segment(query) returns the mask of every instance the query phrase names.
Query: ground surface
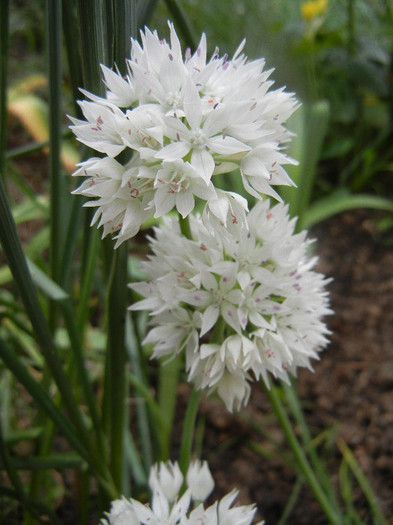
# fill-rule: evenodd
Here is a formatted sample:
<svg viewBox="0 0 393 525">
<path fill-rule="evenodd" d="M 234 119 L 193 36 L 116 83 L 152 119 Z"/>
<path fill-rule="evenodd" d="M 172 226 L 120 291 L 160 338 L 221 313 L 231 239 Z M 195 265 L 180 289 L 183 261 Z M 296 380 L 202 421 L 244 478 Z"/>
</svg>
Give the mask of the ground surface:
<svg viewBox="0 0 393 525">
<path fill-rule="evenodd" d="M 337 425 L 337 440 L 349 446 L 369 480 L 388 518 L 393 518 L 393 252 L 387 236 L 381 237 L 375 230 L 375 212 L 357 210 L 331 219 L 314 230 L 314 236 L 318 236 L 317 251 L 320 255 L 319 270 L 334 278 L 330 286 L 332 306 L 335 312 L 328 322 L 332 332 L 330 345 L 315 365 L 315 374 L 305 371 L 299 374 L 299 393 L 305 407 L 309 423 L 316 432 Z M 270 409 L 261 387 L 255 389 L 245 415 L 234 418 L 224 414 L 220 407 L 209 402 L 205 407 L 207 423 L 205 454 L 209 457 L 220 495 L 237 485 L 242 503 L 256 502 L 268 525 L 277 523 L 290 494 L 295 475 L 277 459 L 262 458 L 247 447 L 247 439 L 255 439 L 265 446 L 267 441 L 254 432 L 250 423 L 261 422 L 273 438 L 280 440 L 280 432 L 269 420 Z M 305 487 L 288 523 L 298 525 L 323 524 L 328 522 Z M 357 509 L 365 525 L 371 522 L 370 512 L 359 489 L 356 485 L 353 491 Z M 334 446 L 329 453 L 332 478 L 337 480 L 341 454 Z"/>
</svg>

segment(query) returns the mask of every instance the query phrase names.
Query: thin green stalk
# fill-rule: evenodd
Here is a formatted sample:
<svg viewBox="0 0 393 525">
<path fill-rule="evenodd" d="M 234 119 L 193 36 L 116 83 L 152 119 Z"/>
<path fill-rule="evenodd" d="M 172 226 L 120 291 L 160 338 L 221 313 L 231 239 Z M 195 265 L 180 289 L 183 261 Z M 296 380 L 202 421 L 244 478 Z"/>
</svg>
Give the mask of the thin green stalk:
<svg viewBox="0 0 393 525">
<path fill-rule="evenodd" d="M 0 19 L 0 176 L 4 182 L 5 178 L 5 154 L 7 130 L 7 84 L 8 62 L 9 29 L 9 0 L 0 0 L 0 10 L 1 14 Z"/>
<path fill-rule="evenodd" d="M 154 10 L 158 0 L 145 0 L 142 2 L 138 2 L 137 7 L 137 27 L 141 27 L 148 26 L 150 22 Z"/>
<path fill-rule="evenodd" d="M 84 437 L 80 432 L 80 429 L 75 428 L 56 405 L 47 392 L 33 377 L 15 353 L 0 338 L 0 357 L 4 362 L 7 367 L 27 390 L 38 405 L 48 416 L 51 421 L 56 425 L 64 436 L 90 467 L 92 471 L 96 476 L 100 484 L 109 496 L 113 499 L 119 496 L 119 492 L 115 488 L 112 480 L 101 457 L 97 456 L 94 449 L 89 442 L 86 447 Z"/>
<path fill-rule="evenodd" d="M 83 349 L 77 323 L 74 315 L 73 306 L 70 296 L 58 285 L 54 282 L 43 272 L 31 262 L 29 262 L 29 268 L 35 283 L 45 295 L 49 297 L 53 302 L 60 305 L 63 315 L 65 324 L 70 341 L 70 345 L 73 359 L 72 363 L 76 368 L 78 379 L 84 395 L 93 424 L 99 447 L 99 453 L 103 459 L 105 457 L 103 433 L 98 414 L 96 402 L 92 387 L 88 375 L 83 355 Z"/>
<path fill-rule="evenodd" d="M 114 253 L 110 278 L 107 304 L 108 328 L 108 334 L 106 370 L 106 394 L 109 420 L 110 454 L 111 472 L 117 487 L 121 488 L 123 476 L 124 458 L 124 436 L 125 412 L 127 405 L 123 402 L 126 398 L 126 361 L 125 338 L 125 328 L 127 285 L 127 263 L 128 253 L 127 244 L 123 244 Z"/>
<path fill-rule="evenodd" d="M 89 303 L 92 285 L 96 269 L 99 244 L 98 232 L 90 228 L 89 224 L 85 224 L 85 228 L 83 238 L 84 242 L 82 247 L 83 251 L 82 264 L 81 263 L 82 271 L 80 280 L 81 282 L 81 287 L 78 302 L 78 315 L 77 315 L 79 331 L 81 335 L 82 335 L 86 326 L 86 323 L 89 311 Z"/>
<path fill-rule="evenodd" d="M 347 464 L 344 459 L 341 464 L 339 469 L 338 478 L 339 484 L 340 494 L 345 506 L 345 525 L 362 525 L 364 523 L 356 509 L 354 503 L 355 494 L 353 484 L 353 480 L 349 472 L 349 468 Z"/>
<path fill-rule="evenodd" d="M 193 25 L 184 8 L 179 0 L 164 0 L 170 13 L 172 18 L 176 24 L 183 36 L 184 40 L 193 52 L 195 50 L 198 42 Z"/>
<path fill-rule="evenodd" d="M 111 68 L 113 63 L 112 50 L 112 39 L 111 20 L 106 11 L 106 6 L 104 0 L 77 0 L 77 18 L 80 29 L 80 43 L 81 53 L 79 58 L 82 62 L 83 80 L 83 87 L 88 90 L 98 95 L 104 95 L 104 87 L 100 80 L 100 64 L 104 64 Z"/>
<path fill-rule="evenodd" d="M 289 419 L 280 398 L 277 387 L 272 384 L 269 389 L 262 381 L 271 405 L 287 441 L 293 453 L 298 466 L 306 480 L 310 488 L 329 521 L 333 525 L 342 525 L 342 518 L 333 508 L 326 495 L 322 489 L 314 473 L 302 448 L 298 441 Z"/>
<path fill-rule="evenodd" d="M 50 239 L 50 259 L 51 277 L 55 282 L 59 282 L 60 276 L 60 264 L 63 247 L 62 224 L 64 220 L 64 195 L 61 174 L 61 162 L 60 158 L 62 134 L 61 128 L 62 118 L 62 104 L 61 89 L 62 71 L 61 67 L 62 61 L 62 46 L 61 15 L 62 1 L 47 0 L 46 6 L 47 18 L 48 50 L 49 74 L 49 132 L 50 144 L 49 163 L 50 185 L 50 224 L 51 228 Z"/>
<path fill-rule="evenodd" d="M 73 267 L 73 258 L 80 231 L 80 221 L 82 209 L 81 204 L 81 200 L 75 196 L 71 202 L 71 207 L 69 220 L 64 242 L 64 246 L 60 268 L 60 279 L 59 284 L 64 288 L 68 290 L 70 289 L 70 285 L 71 271 Z"/>
<path fill-rule="evenodd" d="M 147 484 L 147 477 L 141 460 L 141 456 L 134 441 L 132 434 L 128 432 L 125 436 L 125 447 L 126 455 L 128 462 L 130 466 L 130 472 L 132 473 L 132 477 L 133 485 L 139 487 L 145 487 Z"/>
<path fill-rule="evenodd" d="M 73 395 L 72 388 L 64 371 L 62 362 L 58 354 L 47 322 L 43 313 L 21 245 L 18 237 L 14 220 L 6 198 L 4 187 L 0 179 L 0 239 L 16 284 L 19 289 L 22 300 L 31 323 L 38 343 L 53 378 L 59 390 L 63 402 L 71 421 L 75 426 L 85 449 L 89 451 L 90 462 L 101 474 L 105 468 L 101 463 L 99 456 L 96 452 L 91 435 L 83 418 L 79 407 Z"/>
<path fill-rule="evenodd" d="M 27 155 L 40 151 L 49 146 L 50 142 L 49 139 L 41 142 L 30 142 L 13 148 L 7 151 L 5 156 L 9 160 Z"/>
<path fill-rule="evenodd" d="M 30 456 L 26 456 L 14 457 L 12 458 L 15 469 L 20 470 L 41 470 L 52 469 L 56 470 L 75 469 L 83 469 L 85 463 L 78 454 L 74 454 L 50 454 L 44 457 Z M 0 462 L 0 468 L 4 467 Z"/>
<path fill-rule="evenodd" d="M 60 158 L 62 134 L 61 130 L 62 114 L 61 79 L 62 71 L 61 67 L 62 63 L 61 0 L 56 1 L 46 0 L 46 16 L 49 98 L 49 169 L 50 191 L 50 222 L 49 263 L 51 279 L 58 284 L 60 280 L 60 264 L 63 247 L 62 224 L 64 220 L 64 199 L 62 195 L 61 162 Z M 55 434 L 55 428 L 52 420 L 41 420 L 44 430 L 37 445 L 37 454 L 41 456 L 49 454 Z M 30 485 L 30 496 L 36 500 L 40 492 L 44 487 L 45 482 L 49 480 L 47 473 L 38 471 L 33 473 Z M 56 302 L 50 300 L 49 313 L 49 326 L 52 333 L 55 331 L 58 313 Z M 50 363 L 46 363 L 43 372 L 49 387 L 50 379 L 48 367 Z M 39 419 L 43 416 L 39 414 Z"/>
<path fill-rule="evenodd" d="M 140 401 L 144 403 L 149 409 L 151 418 L 154 422 L 155 429 L 159 435 L 158 440 L 161 448 L 163 449 L 162 441 L 163 435 L 165 431 L 165 423 L 164 418 L 159 406 L 156 401 L 152 394 L 150 385 L 146 385 L 137 378 L 134 374 L 130 374 L 129 377 L 130 384 L 135 388 L 135 395 L 141 395 L 142 399 L 135 398 L 136 402 Z M 148 434 L 144 434 L 141 431 L 141 436 L 146 439 Z"/>
<path fill-rule="evenodd" d="M 62 12 L 63 32 L 67 58 L 68 62 L 68 67 L 70 74 L 70 80 L 74 104 L 74 109 L 78 118 L 81 118 L 81 111 L 79 106 L 76 102 L 81 96 L 79 89 L 83 84 L 83 77 L 81 59 L 81 53 L 82 53 L 80 44 L 81 40 L 80 29 L 78 22 L 77 13 L 75 7 L 75 1 L 64 1 L 62 4 Z"/>
<path fill-rule="evenodd" d="M 383 514 L 376 496 L 367 478 L 360 467 L 353 453 L 346 445 L 343 440 L 338 445 L 343 456 L 343 459 L 347 464 L 351 470 L 368 501 L 374 521 L 372 522 L 379 525 L 388 525 L 388 522 Z"/>
<path fill-rule="evenodd" d="M 179 213 L 178 218 L 179 216 L 179 221 L 180 229 L 183 235 L 188 239 L 192 240 L 192 235 L 190 225 L 189 216 L 183 218 Z"/>
<path fill-rule="evenodd" d="M 148 404 L 153 415 L 153 420 L 159 421 L 160 415 L 159 413 L 155 415 L 154 400 L 149 405 L 150 399 L 149 383 L 142 367 L 142 360 L 141 356 L 142 350 L 142 344 L 137 330 L 135 326 L 133 314 L 129 311 L 126 316 L 126 347 L 132 371 L 136 381 L 132 380 L 133 385 L 142 395 L 144 399 L 140 400 L 136 398 L 136 414 L 142 452 L 144 467 L 147 474 L 153 462 L 153 449 L 151 439 L 151 434 L 147 409 Z M 155 430 L 159 430 L 158 440 L 161 433 L 157 424 Z"/>
<path fill-rule="evenodd" d="M 180 468 L 184 475 L 186 474 L 190 461 L 192 453 L 192 448 L 199 405 L 201 395 L 201 391 L 193 389 L 190 396 L 183 425 L 183 429 L 180 450 L 180 458 L 179 462 Z"/>
<path fill-rule="evenodd" d="M 130 52 L 130 37 L 137 37 L 137 21 L 136 0 L 123 0 L 120 5 L 116 0 L 112 0 L 113 8 L 114 41 L 114 61 L 122 74 L 126 74 L 126 57 L 128 57 Z"/>
<path fill-rule="evenodd" d="M 29 514 L 39 520 L 39 516 L 36 510 L 30 505 L 26 494 L 21 481 L 17 472 L 13 459 L 10 454 L 7 446 L 3 437 L 2 424 L 1 417 L 0 420 L 0 460 L 4 469 L 7 473 L 8 477 L 14 488 L 17 495 L 19 501 L 22 503 Z"/>
<path fill-rule="evenodd" d="M 283 383 L 283 392 L 300 431 L 300 435 L 304 446 L 310 457 L 312 465 L 317 476 L 330 500 L 337 510 L 339 510 L 339 504 L 335 492 L 324 465 L 318 455 L 312 439 L 311 433 L 304 416 L 297 393 L 296 384 L 290 385 Z"/>
<path fill-rule="evenodd" d="M 61 1 L 46 0 L 46 19 L 49 95 L 49 169 L 50 191 L 50 223 L 49 264 L 51 277 L 56 283 L 60 283 L 60 268 L 63 245 L 64 202 L 63 181 L 61 171 L 61 148 L 62 132 L 61 128 L 62 118 L 62 97 L 61 93 L 62 67 Z M 44 431 L 39 444 L 39 455 L 47 455 L 51 448 L 55 433 L 55 428 L 52 420 L 43 421 Z M 43 472 L 35 472 L 32 477 L 30 494 L 33 498 L 37 498 L 45 480 Z M 56 327 L 58 312 L 56 303 L 51 300 L 49 310 L 49 322 L 50 330 L 54 333 Z M 44 376 L 50 381 L 48 370 L 44 370 Z M 49 478 L 46 476 L 47 483 Z"/>
<path fill-rule="evenodd" d="M 277 525 L 285 525 L 289 518 L 293 510 L 297 504 L 301 491 L 303 484 L 303 479 L 298 477 L 296 480 L 284 510 Z"/>
<path fill-rule="evenodd" d="M 73 362 L 76 367 L 79 379 L 93 425 L 100 455 L 105 464 L 105 451 L 103 430 L 98 413 L 97 405 L 92 386 L 87 373 L 80 336 L 73 312 L 71 301 L 68 300 L 61 304 L 65 323 L 70 340 L 73 358 Z"/>
<path fill-rule="evenodd" d="M 170 445 L 170 440 L 172 431 L 176 405 L 179 376 L 179 372 L 182 361 L 179 355 L 168 363 L 160 363 L 159 375 L 158 398 L 158 402 L 164 423 L 164 434 L 162 437 L 163 448 L 161 451 L 161 460 L 165 461 L 169 459 Z"/>
<path fill-rule="evenodd" d="M 49 396 L 47 392 L 33 377 L 25 366 L 20 360 L 12 349 L 8 347 L 2 339 L 0 339 L 0 357 L 8 368 L 30 394 L 36 402 L 61 431 L 72 447 L 79 453 L 81 457 L 88 461 L 88 455 L 85 448 L 80 439 L 75 428 L 57 407 Z"/>
</svg>

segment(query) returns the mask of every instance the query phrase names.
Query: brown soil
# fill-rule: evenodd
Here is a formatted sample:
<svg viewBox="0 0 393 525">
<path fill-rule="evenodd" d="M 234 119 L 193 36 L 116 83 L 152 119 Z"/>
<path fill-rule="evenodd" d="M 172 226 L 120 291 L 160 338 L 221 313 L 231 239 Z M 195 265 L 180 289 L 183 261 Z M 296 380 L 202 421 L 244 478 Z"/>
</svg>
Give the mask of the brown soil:
<svg viewBox="0 0 393 525">
<path fill-rule="evenodd" d="M 331 446 L 326 446 L 320 451 L 327 459 L 332 479 L 336 485 L 342 456 L 337 444 L 344 443 L 351 449 L 376 494 L 387 518 L 393 523 L 393 267 L 393 252 L 389 245 L 389 239 L 377 235 L 374 220 L 378 215 L 374 212 L 359 210 L 334 217 L 313 231 L 318 240 L 316 250 L 320 257 L 319 270 L 334 279 L 330 285 L 331 301 L 335 314 L 330 318 L 331 344 L 315 365 L 315 374 L 303 370 L 298 377 L 299 394 L 304 406 L 308 422 L 316 436 L 326 428 L 336 429 Z M 272 459 L 264 458 L 249 449 L 249 439 L 269 449 L 268 437 L 284 444 L 281 432 L 269 416 L 271 411 L 262 388 L 257 385 L 245 413 L 234 417 L 225 413 L 219 403 L 210 400 L 202 406 L 206 416 L 206 430 L 204 455 L 208 458 L 217 483 L 217 494 L 221 495 L 234 487 L 240 488 L 240 500 L 242 504 L 255 502 L 259 510 L 258 518 L 266 520 L 267 525 L 277 523 L 289 499 L 295 478 L 293 471 L 275 455 Z M 328 522 L 307 487 L 303 486 L 298 501 L 287 523 L 298 525 L 323 524 Z M 370 509 L 358 485 L 355 481 L 352 489 L 355 506 L 364 524 L 373 523 Z M 255 428 L 258 424 L 267 435 L 263 437 Z"/>
</svg>

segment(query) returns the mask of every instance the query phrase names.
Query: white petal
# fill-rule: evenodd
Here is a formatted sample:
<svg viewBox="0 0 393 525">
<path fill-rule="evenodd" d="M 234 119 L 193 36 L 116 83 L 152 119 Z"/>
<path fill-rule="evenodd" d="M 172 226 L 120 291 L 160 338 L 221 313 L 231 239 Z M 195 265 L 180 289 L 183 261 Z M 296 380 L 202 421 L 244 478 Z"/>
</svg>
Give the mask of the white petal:
<svg viewBox="0 0 393 525">
<path fill-rule="evenodd" d="M 242 152 L 250 151 L 251 147 L 230 136 L 220 135 L 210 138 L 208 141 L 208 145 L 209 149 L 219 154 L 224 155 L 230 155 Z"/>
<path fill-rule="evenodd" d="M 209 306 L 208 307 L 203 314 L 202 319 L 202 325 L 201 329 L 200 336 L 201 337 L 206 333 L 216 324 L 219 314 L 220 310 L 218 306 L 219 305 L 214 304 Z"/>
<path fill-rule="evenodd" d="M 182 216 L 184 218 L 190 214 L 194 207 L 195 201 L 193 195 L 191 191 L 180 191 L 176 196 L 176 207 L 178 211 Z"/>
<path fill-rule="evenodd" d="M 214 161 L 210 153 L 204 148 L 199 148 L 192 151 L 191 159 L 191 163 L 192 167 L 196 170 L 202 179 L 208 184 L 213 173 L 215 165 Z"/>
<path fill-rule="evenodd" d="M 190 146 L 186 143 L 181 141 L 179 142 L 173 142 L 168 145 L 164 147 L 156 153 L 155 157 L 161 159 L 168 161 L 174 161 L 183 158 L 190 150 Z"/>
</svg>

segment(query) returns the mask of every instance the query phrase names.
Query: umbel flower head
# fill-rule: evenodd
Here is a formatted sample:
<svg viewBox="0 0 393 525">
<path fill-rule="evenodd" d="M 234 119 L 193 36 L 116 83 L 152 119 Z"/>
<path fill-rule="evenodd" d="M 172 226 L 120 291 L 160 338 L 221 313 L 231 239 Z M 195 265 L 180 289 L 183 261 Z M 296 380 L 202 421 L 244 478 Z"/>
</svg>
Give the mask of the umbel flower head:
<svg viewBox="0 0 393 525">
<path fill-rule="evenodd" d="M 153 357 L 176 356 L 184 349 L 188 376 L 198 389 L 217 392 L 230 411 L 237 410 L 249 400 L 251 380 L 262 378 L 269 386 L 268 373 L 289 383 L 288 373 L 295 375 L 298 367 L 311 368 L 310 362 L 326 346 L 328 330 L 321 317 L 330 313 L 325 277 L 313 270 L 317 260 L 306 253 L 310 243 L 306 238 L 306 232 L 294 234 L 295 220 L 288 217 L 287 207 L 280 203 L 271 208 L 267 200 L 258 203 L 248 215 L 246 225 L 228 221 L 228 228 L 206 211 L 202 217 L 191 217 L 192 241 L 181 234 L 178 221 L 174 218 L 166 218 L 164 225 L 155 229 L 155 238 L 149 238 L 153 254 L 141 266 L 149 277 L 147 281 L 131 284 L 131 288 L 145 298 L 133 305 L 132 310 L 151 310 L 151 327 L 144 342 L 154 344 Z"/>
<path fill-rule="evenodd" d="M 184 59 L 174 26 L 170 24 L 170 43 L 160 39 L 156 33 L 146 29 L 141 35 L 142 45 L 132 39 L 131 58 L 127 62 L 128 74 L 124 77 L 102 65 L 103 79 L 106 86 L 106 96 L 102 98 L 81 90 L 89 100 L 79 101 L 85 120 L 72 119 L 71 128 L 80 142 L 105 155 L 103 158 L 95 157 L 81 163 L 75 174 L 87 178 L 75 192 L 92 199 L 86 204 L 97 208 L 92 222 L 103 227 L 103 235 L 117 232 L 117 245 L 135 235 L 148 216 L 161 217 L 174 208 L 185 218 L 194 208 L 196 198 L 206 201 L 211 211 L 224 222 L 226 217 L 227 200 L 232 201 L 234 196 L 224 191 L 217 195 L 217 175 L 231 172 L 238 169 L 245 189 L 259 199 L 261 194 L 277 195 L 270 185 L 292 183 L 282 165 L 295 162 L 282 149 L 291 136 L 283 125 L 298 105 L 293 96 L 282 89 L 272 90 L 271 71 L 264 71 L 264 59 L 249 61 L 242 53 L 244 41 L 239 47 L 230 61 L 226 55 L 220 56 L 217 48 L 208 60 L 206 38 L 204 34 L 194 54 L 187 49 Z M 118 157 L 123 152 L 122 158 L 129 158 L 125 163 Z M 246 207 L 245 201 L 239 197 L 239 201 Z"/>
<path fill-rule="evenodd" d="M 106 514 L 106 519 L 102 520 L 102 525 L 220 525 L 251 525 L 256 509 L 255 505 L 239 506 L 232 506 L 237 496 L 237 490 L 232 491 L 209 507 L 205 508 L 203 503 L 214 488 L 214 482 L 206 462 L 191 463 L 186 478 L 186 491 L 180 497 L 180 489 L 182 485 L 183 478 L 177 463 L 167 462 L 152 467 L 149 479 L 149 483 L 152 495 L 151 507 L 147 506 L 136 500 L 123 498 L 112 502 L 110 512 Z M 260 521 L 257 525 L 264 525 Z"/>
</svg>

